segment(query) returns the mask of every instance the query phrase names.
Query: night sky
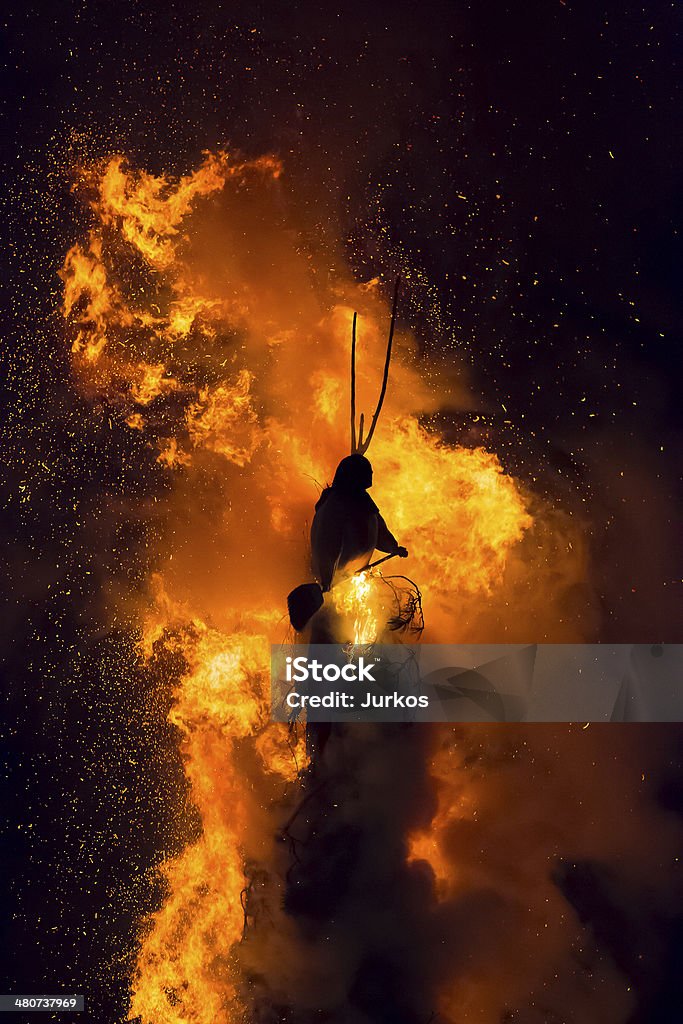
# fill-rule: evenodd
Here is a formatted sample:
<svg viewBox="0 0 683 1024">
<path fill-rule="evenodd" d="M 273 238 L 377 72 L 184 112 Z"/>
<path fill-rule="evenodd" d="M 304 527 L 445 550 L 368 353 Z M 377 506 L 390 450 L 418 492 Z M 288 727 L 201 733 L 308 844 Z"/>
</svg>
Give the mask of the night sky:
<svg viewBox="0 0 683 1024">
<path fill-rule="evenodd" d="M 140 586 L 154 566 L 156 523 L 141 512 L 170 486 L 143 439 L 109 420 L 74 388 L 60 307 L 62 285 L 57 273 L 86 216 L 69 191 L 72 163 L 121 152 L 153 173 L 185 174 L 199 164 L 203 150 L 226 147 L 254 157 L 273 151 L 285 162 L 290 218 L 303 241 L 334 254 L 339 237 L 359 279 L 410 267 L 408 318 L 433 366 L 458 364 L 476 398 L 476 413 L 444 414 L 442 427 L 452 441 L 491 444 L 507 468 L 549 499 L 586 517 L 599 626 L 590 641 L 681 642 L 680 405 L 682 307 L 680 17 L 673 3 L 600 5 L 584 2 L 367 4 L 145 3 L 17 4 L 2 17 L 2 458 L 3 492 L 0 526 L 7 551 L 0 639 L 3 673 L 2 991 L 85 991 L 99 1024 L 122 1021 L 139 916 L 159 903 L 149 869 L 198 831 L 175 735 L 165 721 L 175 666 L 158 662 L 140 669 L 129 621 L 110 621 L 103 595 L 114 587 Z M 557 869 L 556 884 L 637 990 L 631 1024 L 677 1021 L 683 944 L 680 881 L 665 915 L 647 911 L 647 879 L 632 899 L 596 862 Z M 683 808 L 678 727 L 630 726 L 635 757 L 653 774 L 648 800 L 667 821 L 663 852 Z M 639 936 L 659 953 L 644 965 L 631 962 Z M 629 743 L 618 740 L 614 754 L 630 787 Z M 397 1008 L 392 1024 L 419 1020 Z M 555 749 L 551 729 L 539 745 Z"/>
</svg>

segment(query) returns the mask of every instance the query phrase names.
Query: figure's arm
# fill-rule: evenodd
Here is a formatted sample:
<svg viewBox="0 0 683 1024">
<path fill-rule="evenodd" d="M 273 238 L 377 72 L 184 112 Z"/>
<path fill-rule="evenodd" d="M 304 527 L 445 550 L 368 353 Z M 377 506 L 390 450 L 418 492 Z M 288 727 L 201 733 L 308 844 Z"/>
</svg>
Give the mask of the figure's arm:
<svg viewBox="0 0 683 1024">
<path fill-rule="evenodd" d="M 399 546 L 398 542 L 388 528 L 381 514 L 378 514 L 379 525 L 378 530 L 377 549 L 388 553 L 397 554 L 401 557 L 406 557 L 408 553 L 404 547 Z"/>
<path fill-rule="evenodd" d="M 321 585 L 322 592 L 328 592 L 340 558 L 343 541 L 343 520 L 325 505 L 315 516 L 311 530 L 311 541 L 313 570 Z"/>
</svg>

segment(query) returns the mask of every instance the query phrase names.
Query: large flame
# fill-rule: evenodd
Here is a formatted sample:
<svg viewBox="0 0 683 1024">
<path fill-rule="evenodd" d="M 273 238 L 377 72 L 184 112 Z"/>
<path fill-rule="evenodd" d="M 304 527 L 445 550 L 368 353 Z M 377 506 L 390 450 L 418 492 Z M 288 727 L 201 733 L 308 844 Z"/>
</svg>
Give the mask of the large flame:
<svg viewBox="0 0 683 1024">
<path fill-rule="evenodd" d="M 250 882 L 244 864 L 249 858 L 247 836 L 259 809 L 252 796 L 260 773 L 292 782 L 306 761 L 302 736 L 293 746 L 286 728 L 268 722 L 269 644 L 255 623 L 250 632 L 227 635 L 198 621 L 166 634 L 159 618 L 151 617 L 142 644 L 149 651 L 162 642 L 182 655 L 186 667 L 175 691 L 170 721 L 180 729 L 193 800 L 202 816 L 202 837 L 187 847 L 181 856 L 162 865 L 169 895 L 161 910 L 146 923 L 146 932 L 139 958 L 130 1015 L 155 1024 L 174 1024 L 180 1020 L 206 1024 L 228 1019 L 236 1009 L 239 976 L 232 950 L 242 938 L 245 922 L 244 897 Z M 255 760 L 247 765 L 240 756 L 239 742 L 252 739 Z M 159 607 L 169 614 L 169 625 L 183 610 L 170 608 L 168 595 L 159 593 Z"/>
<path fill-rule="evenodd" d="M 69 249 L 63 269 L 64 306 L 77 378 L 87 391 L 104 389 L 127 428 L 143 432 L 176 485 L 167 502 L 167 550 L 159 552 L 159 573 L 150 583 L 145 635 L 146 655 L 162 648 L 177 650 L 185 666 L 178 680 L 170 719 L 179 729 L 194 803 L 202 816 L 202 835 L 161 868 L 168 892 L 163 907 L 145 923 L 130 1011 L 146 1024 L 228 1024 L 245 995 L 240 983 L 239 946 L 245 924 L 244 895 L 254 863 L 265 862 L 266 817 L 305 762 L 302 750 L 281 727 L 268 724 L 269 643 L 282 640 L 284 594 L 306 577 L 306 528 L 317 493 L 348 449 L 348 375 L 351 315 L 359 309 L 359 404 L 372 411 L 381 370 L 388 312 L 376 280 L 360 286 L 339 270 L 332 286 L 311 270 L 311 256 L 282 222 L 283 195 L 280 163 L 272 157 L 247 162 L 209 153 L 198 170 L 178 180 L 133 169 L 121 156 L 78 171 L 75 189 L 88 202 L 93 220 L 88 237 Z M 423 383 L 410 335 L 400 332 L 387 402 L 371 454 L 378 478 L 374 494 L 391 529 L 410 550 L 409 573 L 421 583 L 432 640 L 461 638 L 464 606 L 502 585 L 512 551 L 532 525 L 525 496 L 491 451 L 455 448 L 421 425 L 420 414 L 432 412 L 447 399 Z M 377 611 L 368 600 L 374 577 L 361 575 L 346 587 L 355 641 L 364 642 L 378 632 Z M 412 855 L 430 858 L 438 874 L 438 843 L 415 836 Z"/>
</svg>

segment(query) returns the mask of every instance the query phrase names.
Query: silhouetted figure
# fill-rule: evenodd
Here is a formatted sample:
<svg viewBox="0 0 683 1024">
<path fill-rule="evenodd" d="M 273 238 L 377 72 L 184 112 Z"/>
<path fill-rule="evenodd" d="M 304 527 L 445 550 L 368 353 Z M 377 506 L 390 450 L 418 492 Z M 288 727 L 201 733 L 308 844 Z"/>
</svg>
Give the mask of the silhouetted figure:
<svg viewBox="0 0 683 1024">
<path fill-rule="evenodd" d="M 367 492 L 372 485 L 373 476 L 371 463 L 365 456 L 356 453 L 344 458 L 337 467 L 332 485 L 324 489 L 317 503 L 311 530 L 312 570 L 324 593 L 341 578 L 350 575 L 370 562 L 375 549 L 404 557 L 408 554 L 389 530 L 376 505 Z M 340 617 L 329 601 L 311 619 L 310 644 L 344 643 Z M 307 730 L 307 745 L 309 754 L 313 760 L 321 754 L 335 726 L 328 722 L 308 723 Z"/>
<path fill-rule="evenodd" d="M 367 492 L 373 481 L 372 465 L 365 456 L 375 432 L 386 393 L 395 327 L 400 279 L 395 284 L 389 333 L 380 395 L 366 435 L 365 418 L 361 412 L 357 428 L 356 419 L 356 352 L 357 312 L 353 316 L 352 326 L 350 415 L 351 425 L 351 454 L 339 463 L 331 486 L 324 489 L 317 503 L 311 530 L 312 570 L 324 594 L 337 583 L 370 563 L 375 549 L 405 558 L 408 554 L 389 530 L 377 507 Z M 332 602 L 318 603 L 322 595 L 318 592 L 313 603 L 318 609 L 310 620 L 310 644 L 341 644 L 345 642 L 343 623 Z M 310 723 L 307 727 L 307 744 L 312 761 L 321 753 L 333 726 L 329 723 Z M 304 600 L 297 597 L 298 588 L 287 597 L 292 625 L 306 614 L 298 615 L 299 610 L 306 612 L 310 586 L 305 588 Z M 297 609 L 297 601 L 304 606 Z"/>
<path fill-rule="evenodd" d="M 372 485 L 373 473 L 369 460 L 359 453 L 344 457 L 337 468 L 332 485 L 324 489 L 316 505 L 316 510 L 311 529 L 312 569 L 324 592 L 329 591 L 336 573 L 349 575 L 370 562 L 375 549 L 405 557 L 408 553 L 390 532 L 376 505 L 367 492 Z"/>
</svg>

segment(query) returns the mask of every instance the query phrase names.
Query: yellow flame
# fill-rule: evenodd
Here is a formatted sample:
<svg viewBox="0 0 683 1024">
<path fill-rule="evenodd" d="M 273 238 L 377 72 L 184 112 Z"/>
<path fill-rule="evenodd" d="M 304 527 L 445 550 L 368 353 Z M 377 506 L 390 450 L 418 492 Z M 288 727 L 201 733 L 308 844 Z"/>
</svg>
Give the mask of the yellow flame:
<svg viewBox="0 0 683 1024">
<path fill-rule="evenodd" d="M 350 621 L 353 646 L 373 644 L 377 642 L 380 629 L 376 598 L 377 593 L 373 585 L 374 578 L 371 570 L 353 575 L 336 585 L 332 591 L 334 605 L 338 612 Z"/>
</svg>

